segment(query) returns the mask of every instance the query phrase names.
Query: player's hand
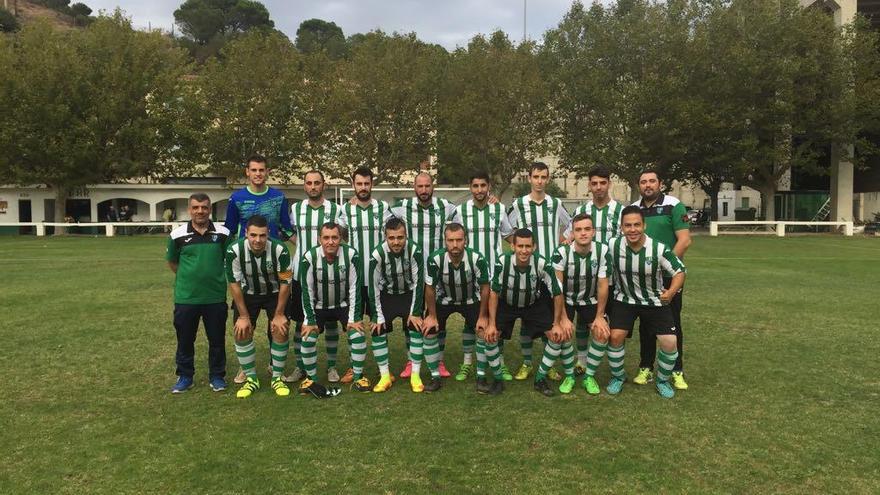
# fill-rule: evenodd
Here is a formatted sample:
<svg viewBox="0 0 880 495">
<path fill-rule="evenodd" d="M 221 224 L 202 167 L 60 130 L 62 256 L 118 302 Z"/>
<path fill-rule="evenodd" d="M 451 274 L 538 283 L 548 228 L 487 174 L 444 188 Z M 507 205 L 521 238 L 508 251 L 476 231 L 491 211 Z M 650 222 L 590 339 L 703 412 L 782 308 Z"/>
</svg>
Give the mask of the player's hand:
<svg viewBox="0 0 880 495">
<path fill-rule="evenodd" d="M 236 320 L 234 327 L 234 335 L 236 340 L 246 340 L 252 337 L 253 332 L 252 329 L 251 322 L 249 317 L 239 316 Z"/>
<path fill-rule="evenodd" d="M 492 193 L 490 192 L 487 197 L 487 204 L 496 204 L 500 202 L 499 198 Z"/>
<path fill-rule="evenodd" d="M 273 335 L 284 338 L 279 340 L 285 340 L 288 335 L 289 329 L 289 322 L 285 315 L 276 315 L 273 319 L 271 323 L 271 328 Z"/>
<path fill-rule="evenodd" d="M 606 341 L 610 336 L 610 327 L 608 323 L 604 317 L 598 317 L 592 322 L 591 328 L 593 335 L 602 341 Z"/>
<path fill-rule="evenodd" d="M 569 245 L 572 243 L 573 239 L 573 237 L 562 237 L 564 238 L 560 239 L 560 244 L 565 245 Z"/>
<path fill-rule="evenodd" d="M 435 317 L 432 314 L 431 316 L 427 316 L 424 320 L 422 324 L 421 333 L 426 336 L 430 333 L 431 330 L 438 329 L 439 325 Z"/>
<path fill-rule="evenodd" d="M 347 325 L 347 329 L 350 330 L 354 330 L 362 334 L 364 334 L 365 330 L 364 329 L 363 322 L 359 321 L 355 322 L 349 322 Z"/>
<path fill-rule="evenodd" d="M 547 332 L 548 339 L 552 342 L 559 344 L 565 341 L 564 334 L 563 330 L 557 325 L 553 325 L 550 331 Z"/>
<path fill-rule="evenodd" d="M 485 328 L 484 333 L 484 339 L 487 343 L 494 344 L 498 342 L 499 333 L 495 325 L 490 324 Z"/>
<path fill-rule="evenodd" d="M 563 333 L 563 340 L 567 341 L 571 339 L 574 333 L 574 326 L 571 320 L 564 314 L 558 325 Z"/>
<path fill-rule="evenodd" d="M 303 325 L 301 328 L 301 336 L 304 338 L 310 334 L 313 333 L 317 333 L 318 331 L 318 326 L 316 325 Z"/>
<path fill-rule="evenodd" d="M 478 317 L 476 324 L 476 330 L 478 333 L 484 330 L 488 327 L 489 321 L 489 320 L 488 316 Z"/>
<path fill-rule="evenodd" d="M 375 323 L 371 323 L 371 334 L 375 335 L 379 335 L 381 331 L 385 328 L 385 323 L 381 323 L 373 322 Z"/>
<path fill-rule="evenodd" d="M 421 332 L 421 329 L 423 325 L 423 320 L 421 317 L 414 315 L 410 315 L 407 320 L 408 326 L 409 326 L 417 331 Z"/>
<path fill-rule="evenodd" d="M 671 301 L 675 294 L 671 291 L 667 289 L 662 292 L 660 296 L 661 303 L 664 305 L 668 305 Z"/>
</svg>

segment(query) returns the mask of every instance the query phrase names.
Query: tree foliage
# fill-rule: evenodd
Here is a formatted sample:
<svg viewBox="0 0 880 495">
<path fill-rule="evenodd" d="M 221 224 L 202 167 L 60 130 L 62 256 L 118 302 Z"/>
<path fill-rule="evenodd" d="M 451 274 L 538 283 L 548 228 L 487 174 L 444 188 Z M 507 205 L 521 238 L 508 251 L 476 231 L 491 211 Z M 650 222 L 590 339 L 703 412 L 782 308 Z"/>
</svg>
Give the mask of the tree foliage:
<svg viewBox="0 0 880 495">
<path fill-rule="evenodd" d="M 183 34 L 200 45 L 206 45 L 217 38 L 224 38 L 234 34 L 246 32 L 251 29 L 258 28 L 270 29 L 274 28 L 274 23 L 270 18 L 268 10 L 261 2 L 253 0 L 186 0 L 174 13 L 175 22 L 180 28 Z"/>
<path fill-rule="evenodd" d="M 338 59 L 344 57 L 347 52 L 346 38 L 341 28 L 333 22 L 329 22 L 319 19 L 310 19 L 302 22 L 297 30 L 295 43 L 296 47 L 301 53 L 308 54 L 322 53 L 331 59 Z"/>
</svg>

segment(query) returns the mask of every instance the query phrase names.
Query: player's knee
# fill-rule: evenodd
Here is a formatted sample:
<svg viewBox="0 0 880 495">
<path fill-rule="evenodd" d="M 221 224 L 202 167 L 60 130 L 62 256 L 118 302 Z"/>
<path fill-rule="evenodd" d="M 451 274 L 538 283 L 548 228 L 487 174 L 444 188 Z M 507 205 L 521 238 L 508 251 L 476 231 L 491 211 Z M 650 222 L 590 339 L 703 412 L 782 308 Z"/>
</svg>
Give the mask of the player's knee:
<svg viewBox="0 0 880 495">
<path fill-rule="evenodd" d="M 670 353 L 677 351 L 677 339 L 675 335 L 662 335 L 658 337 L 658 339 L 660 348 L 665 352 Z"/>
</svg>

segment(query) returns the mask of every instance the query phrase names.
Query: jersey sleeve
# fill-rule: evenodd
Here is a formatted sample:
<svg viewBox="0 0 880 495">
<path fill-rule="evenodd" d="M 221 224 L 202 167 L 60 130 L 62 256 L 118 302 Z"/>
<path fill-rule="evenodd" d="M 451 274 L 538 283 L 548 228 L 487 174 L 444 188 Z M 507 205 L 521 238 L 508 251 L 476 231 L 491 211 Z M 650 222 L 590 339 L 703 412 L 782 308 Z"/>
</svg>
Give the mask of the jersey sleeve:
<svg viewBox="0 0 880 495">
<path fill-rule="evenodd" d="M 290 214 L 290 207 L 286 197 L 282 196 L 280 216 L 279 235 L 280 239 L 285 241 L 291 238 L 293 232 Z"/>
<path fill-rule="evenodd" d="M 488 269 L 486 258 L 481 254 L 477 253 L 478 258 L 476 263 L 477 275 L 477 281 L 480 286 L 484 285 L 489 284 Z"/>
<path fill-rule="evenodd" d="M 584 204 L 579 205 L 574 211 L 571 216 L 571 219 L 578 215 L 587 211 L 587 209 L 589 206 L 589 202 Z M 564 230 L 562 235 L 567 238 L 571 236 L 572 231 L 572 227 L 571 220 L 569 220 L 569 224 Z M 594 221 L 593 221 L 595 226 L 595 219 Z"/>
<path fill-rule="evenodd" d="M 496 293 L 500 294 L 502 290 L 502 273 L 504 270 L 504 261 L 507 257 L 504 255 L 500 255 L 495 261 L 493 276 L 491 284 L 491 290 Z"/>
<path fill-rule="evenodd" d="M 500 213 L 501 217 L 499 225 L 499 228 L 502 238 L 505 239 L 513 234 L 514 230 L 513 226 L 512 226 L 507 213 L 503 205 L 500 209 Z M 488 260 L 489 263 L 494 263 L 494 260 Z"/>
<path fill-rule="evenodd" d="M 598 263 L 597 278 L 611 278 L 610 250 L 607 245 L 601 243 L 597 243 L 599 251 L 597 258 L 598 258 Z"/>
<path fill-rule="evenodd" d="M 388 220 L 394 216 L 391 211 L 391 209 L 387 202 L 382 201 L 381 203 L 383 207 L 382 209 L 383 213 L 383 226 Z"/>
<path fill-rule="evenodd" d="M 180 251 L 174 238 L 169 236 L 167 241 L 166 248 L 166 252 L 165 257 L 166 261 L 173 263 L 178 263 L 179 261 Z"/>
<path fill-rule="evenodd" d="M 422 316 L 424 305 L 424 289 L 425 283 L 423 270 L 423 257 L 420 249 L 416 247 L 413 252 L 412 263 L 410 268 L 415 287 L 413 287 L 413 296 L 410 311 L 410 315 Z"/>
<path fill-rule="evenodd" d="M 389 207 L 389 211 L 391 215 L 402 220 L 406 221 L 406 209 L 405 204 L 401 201 Z"/>
<path fill-rule="evenodd" d="M 341 226 L 346 229 L 348 229 L 348 216 L 345 210 L 345 205 L 340 205 L 337 209 L 337 215 L 334 221 Z"/>
<path fill-rule="evenodd" d="M 290 227 L 290 233 L 289 240 L 297 241 L 297 238 L 298 227 L 297 222 L 297 217 L 295 213 L 295 205 L 290 205 L 289 210 L 288 219 Z"/>
<path fill-rule="evenodd" d="M 561 284 L 551 263 L 546 259 L 539 257 L 537 262 L 541 264 L 540 269 L 541 276 L 544 282 L 550 291 L 552 296 L 556 296 L 562 294 L 562 289 Z"/>
<path fill-rule="evenodd" d="M 559 206 L 557 210 L 557 219 L 559 227 L 557 235 L 563 235 L 571 229 L 571 216 L 565 207 L 563 203 L 559 199 Z"/>
<path fill-rule="evenodd" d="M 683 203 L 679 202 L 673 207 L 671 215 L 672 225 L 674 231 L 689 229 L 690 225 L 688 220 L 687 211 Z"/>
<path fill-rule="evenodd" d="M 456 207 L 452 216 L 451 221 L 455 223 L 463 224 L 463 217 L 461 213 L 461 206 L 457 206 L 459 207 Z"/>
<path fill-rule="evenodd" d="M 456 215 L 457 211 L 457 206 L 448 200 L 444 200 L 444 204 L 445 212 L 444 218 L 447 222 L 452 221 Z"/>
<path fill-rule="evenodd" d="M 425 284 L 433 286 L 435 285 L 435 281 L 439 281 L 439 268 L 436 261 L 437 256 L 431 255 L 428 260 L 427 267 L 427 272 L 424 277 Z"/>
<path fill-rule="evenodd" d="M 283 284 L 290 285 L 293 273 L 289 249 L 285 244 L 281 243 L 279 245 L 280 249 L 280 253 L 278 257 L 278 265 L 276 268 L 279 281 Z"/>
<path fill-rule="evenodd" d="M 360 262 L 360 258 L 356 250 L 350 248 L 348 277 L 349 293 L 349 322 L 357 322 L 363 320 L 363 309 L 362 292 L 361 288 L 363 284 L 362 276 L 363 276 Z"/>
<path fill-rule="evenodd" d="M 304 256 L 300 262 L 299 269 L 299 281 L 301 285 L 302 303 L 305 320 L 305 325 L 314 325 L 317 323 L 314 308 L 314 299 L 313 294 L 316 294 L 317 289 L 312 281 L 311 270 L 312 268 L 308 256 Z"/>
<path fill-rule="evenodd" d="M 664 273 L 670 277 L 674 276 L 685 271 L 685 266 L 672 250 L 665 246 L 664 245 L 662 254 L 659 258 L 659 262 Z"/>
<path fill-rule="evenodd" d="M 226 251 L 225 262 L 225 271 L 227 283 L 241 283 L 243 277 L 240 268 L 239 263 L 237 263 L 237 253 L 233 246 L 229 246 Z"/>
<path fill-rule="evenodd" d="M 552 257 L 550 261 L 554 269 L 560 271 L 564 272 L 566 268 L 565 264 L 566 258 L 566 246 L 559 246 L 554 252 Z"/>
<path fill-rule="evenodd" d="M 240 222 L 240 213 L 238 209 L 237 204 L 233 197 L 229 198 L 224 225 L 230 233 L 230 237 L 237 237 L 240 232 L 239 224 Z"/>
<path fill-rule="evenodd" d="M 520 228 L 520 213 L 518 207 L 519 201 L 517 198 L 511 205 L 507 213 L 509 222 L 513 230 Z"/>
<path fill-rule="evenodd" d="M 384 323 L 384 318 L 381 305 L 379 281 L 381 278 L 381 264 L 379 252 L 382 249 L 381 246 L 375 249 L 370 258 L 368 282 L 367 286 L 370 299 L 370 320 L 377 323 Z"/>
</svg>

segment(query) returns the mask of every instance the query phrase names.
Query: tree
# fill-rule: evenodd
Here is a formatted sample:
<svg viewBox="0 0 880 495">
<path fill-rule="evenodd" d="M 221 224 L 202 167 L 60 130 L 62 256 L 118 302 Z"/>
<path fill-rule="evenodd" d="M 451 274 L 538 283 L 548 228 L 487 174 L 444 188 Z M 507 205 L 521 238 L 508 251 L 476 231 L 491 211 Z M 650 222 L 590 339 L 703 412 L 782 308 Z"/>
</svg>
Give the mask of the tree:
<svg viewBox="0 0 880 495">
<path fill-rule="evenodd" d="M 350 56 L 336 63 L 327 103 L 329 131 L 335 140 L 332 151 L 323 161 L 324 170 L 334 177 L 346 178 L 354 167 L 364 165 L 373 168 L 379 182 L 386 181 L 397 182 L 404 171 L 413 170 L 433 153 L 436 127 L 436 90 L 438 69 L 446 55 L 442 49 L 419 41 L 414 34 L 390 35 L 377 31 L 370 33 L 352 49 Z"/>
<path fill-rule="evenodd" d="M 481 35 L 473 38 L 466 49 L 462 47 L 453 53 L 441 80 L 437 133 L 439 169 L 441 180 L 446 183 L 464 183 L 474 170 L 481 169 L 490 174 L 500 195 L 518 174 L 526 170 L 534 159 L 544 155 L 550 150 L 550 139 L 554 121 L 549 110 L 549 93 L 535 53 L 535 43 L 527 42 L 515 47 L 503 32 L 497 31 L 487 38 Z"/>
<path fill-rule="evenodd" d="M 0 32 L 12 32 L 16 31 L 21 27 L 16 17 L 9 11 L 1 7 L 0 8 Z"/>
<path fill-rule="evenodd" d="M 260 2 L 253 0 L 186 0 L 174 13 L 175 21 L 184 35 L 201 45 L 206 45 L 216 38 L 222 38 L 256 28 L 273 29 L 274 25 L 265 6 Z"/>
<path fill-rule="evenodd" d="M 42 21 L 29 24 L 11 39 L 0 39 L 0 129 L 0 182 L 19 184 L 47 184 L 56 191 L 55 218 L 59 220 L 65 216 L 66 199 L 72 192 L 89 184 L 112 182 L 135 177 L 155 176 L 157 158 L 167 143 L 160 142 L 161 115 L 152 113 L 150 109 L 174 101 L 177 84 L 187 70 L 185 53 L 173 47 L 171 40 L 158 33 L 147 33 L 133 30 L 130 21 L 117 12 L 113 17 L 101 17 L 84 30 L 58 31 Z"/>
<path fill-rule="evenodd" d="M 71 15 L 75 17 L 80 16 L 88 17 L 93 13 L 92 9 L 83 3 L 78 2 L 71 5 L 70 8 Z"/>
<path fill-rule="evenodd" d="M 323 53 L 331 59 L 338 59 L 344 57 L 347 51 L 346 39 L 341 28 L 333 22 L 329 22 L 319 19 L 309 19 L 301 23 L 296 33 L 296 48 L 303 54 Z"/>
</svg>

